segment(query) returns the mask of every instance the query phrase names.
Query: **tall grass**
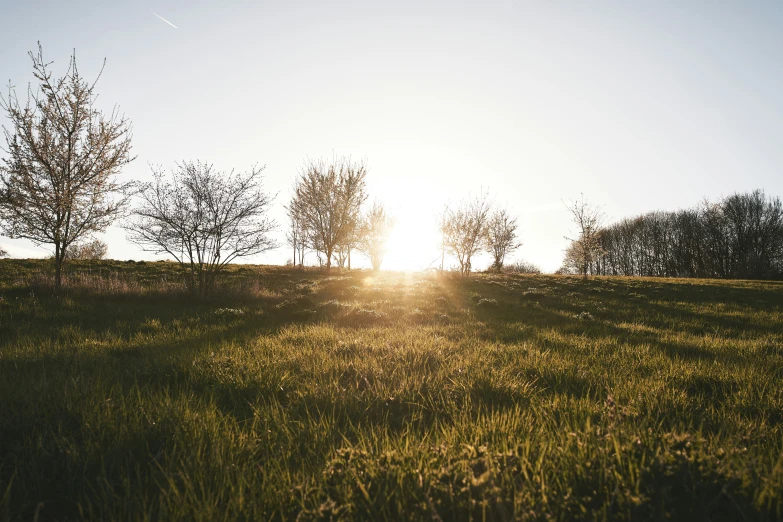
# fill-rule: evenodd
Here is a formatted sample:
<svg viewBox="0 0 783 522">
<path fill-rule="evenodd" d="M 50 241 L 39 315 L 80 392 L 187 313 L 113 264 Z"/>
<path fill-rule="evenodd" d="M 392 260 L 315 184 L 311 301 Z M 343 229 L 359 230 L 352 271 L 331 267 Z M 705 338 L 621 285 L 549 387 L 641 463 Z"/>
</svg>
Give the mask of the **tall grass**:
<svg viewBox="0 0 783 522">
<path fill-rule="evenodd" d="M 268 267 L 232 266 L 224 294 L 208 301 L 194 300 L 177 290 L 175 267 L 162 263 L 85 263 L 59 296 L 33 284 L 46 267 L 34 262 L 0 261 L 0 518 L 11 520 L 226 520 L 779 520 L 783 513 L 783 284 L 768 283 L 631 279 L 579 279 L 552 276 L 480 275 L 470 279 L 357 271 L 325 273 Z"/>
</svg>

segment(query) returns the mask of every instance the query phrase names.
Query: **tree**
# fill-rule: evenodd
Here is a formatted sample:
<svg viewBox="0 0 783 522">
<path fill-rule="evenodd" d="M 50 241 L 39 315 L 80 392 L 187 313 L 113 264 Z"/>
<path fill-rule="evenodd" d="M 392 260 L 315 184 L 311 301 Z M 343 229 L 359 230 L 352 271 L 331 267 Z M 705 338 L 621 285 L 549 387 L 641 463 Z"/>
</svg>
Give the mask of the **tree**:
<svg viewBox="0 0 783 522">
<path fill-rule="evenodd" d="M 368 256 L 375 271 L 379 270 L 386 252 L 386 243 L 390 233 L 394 226 L 395 220 L 384 207 L 376 201 L 364 217 L 359 232 L 359 236 L 358 249 L 363 253 Z"/>
<path fill-rule="evenodd" d="M 472 256 L 482 249 L 483 245 L 482 241 L 486 234 L 486 227 L 491 205 L 486 194 L 483 193 L 471 200 L 461 202 L 456 208 L 452 209 L 447 207 L 444 213 L 441 224 L 442 240 L 448 251 L 456 257 L 460 266 L 460 273 L 466 276 L 470 274 Z"/>
<path fill-rule="evenodd" d="M 60 289 L 63 265 L 68 248 L 79 239 L 106 229 L 123 210 L 134 186 L 134 182 L 120 183 L 116 179 L 122 168 L 134 159 L 131 155 L 131 124 L 115 109 L 108 116 L 94 107 L 96 81 L 89 85 L 79 74 L 74 53 L 64 76 L 54 80 L 39 45 L 38 54 L 29 53 L 33 63 L 33 74 L 39 84 L 38 92 L 29 87 L 26 103 L 21 104 L 14 88 L 9 85 L 8 97 L 0 97 L 0 104 L 12 126 L 12 130 L 4 129 L 7 156 L 0 167 L 0 217 L 3 232 L 10 236 L 28 239 L 37 244 L 54 245 L 55 273 L 55 288 Z"/>
<path fill-rule="evenodd" d="M 594 207 L 587 203 L 582 196 L 581 201 L 576 201 L 567 206 L 577 230 L 577 238 L 566 237 L 571 243 L 566 253 L 566 265 L 573 265 L 587 280 L 588 272 L 602 251 L 600 238 L 603 219 L 603 214 L 600 208 Z"/>
<path fill-rule="evenodd" d="M 583 267 L 582 260 L 576 241 L 571 241 L 564 253 L 564 259 L 562 265 L 555 273 L 559 275 L 571 275 L 582 274 Z"/>
<path fill-rule="evenodd" d="M 300 217 L 308 246 L 317 252 L 319 260 L 325 258 L 326 269 L 330 269 L 333 257 L 339 248 L 345 251 L 348 258 L 355 241 L 354 236 L 358 225 L 361 207 L 367 198 L 366 189 L 366 180 L 367 168 L 364 162 L 354 162 L 345 157 L 334 160 L 330 163 L 323 160 L 307 162 L 295 182 L 293 198 L 287 209 Z"/>
<path fill-rule="evenodd" d="M 497 209 L 489 217 L 486 227 L 485 234 L 485 245 L 486 249 L 493 257 L 493 263 L 492 267 L 499 272 L 503 269 L 503 265 L 506 255 L 511 253 L 520 247 L 521 245 L 517 238 L 517 218 L 511 217 L 505 209 Z"/>
<path fill-rule="evenodd" d="M 154 181 L 143 186 L 140 192 L 141 204 L 135 211 L 136 218 L 126 227 L 131 241 L 154 253 L 171 255 L 183 268 L 189 288 L 203 297 L 215 289 L 216 280 L 227 264 L 237 259 L 262 253 L 276 247 L 276 242 L 269 236 L 277 226 L 266 215 L 273 198 L 261 190 L 261 168 L 253 167 L 248 173 L 225 173 L 214 170 L 211 164 L 186 162 L 178 165 L 168 180 L 162 170 L 153 170 Z"/>
<path fill-rule="evenodd" d="M 74 243 L 69 247 L 66 253 L 66 258 L 73 260 L 97 260 L 104 259 L 108 251 L 108 246 L 104 242 L 94 238 L 93 240 Z"/>
<path fill-rule="evenodd" d="M 440 236 L 437 247 L 440 252 L 440 263 L 439 272 L 443 273 L 445 269 L 445 258 L 447 251 L 450 251 L 446 244 L 446 235 L 449 228 L 451 212 L 451 202 L 446 202 L 436 216 L 437 224 L 437 229 L 440 234 Z"/>
<path fill-rule="evenodd" d="M 703 201 L 696 207 L 675 212 L 651 212 L 632 218 L 627 218 L 604 228 L 600 239 L 602 252 L 590 269 L 591 273 L 611 275 L 681 277 L 705 277 L 766 279 L 783 277 L 783 205 L 779 198 L 768 198 L 761 189 L 750 193 L 734 194 L 717 202 Z"/>
<path fill-rule="evenodd" d="M 0 247 L 0 258 L 3 258 L 8 256 L 8 253 L 4 248 Z"/>
<path fill-rule="evenodd" d="M 358 247 L 361 240 L 360 233 L 360 228 L 362 225 L 362 219 L 361 214 L 357 213 L 352 216 L 347 228 L 348 231 L 345 236 L 335 247 L 335 260 L 340 268 L 346 267 L 351 270 L 351 252 Z"/>
<path fill-rule="evenodd" d="M 292 263 L 295 268 L 298 262 L 299 266 L 304 266 L 304 256 L 307 248 L 306 239 L 306 231 L 304 230 L 302 220 L 294 208 L 288 208 L 287 213 L 289 220 L 289 226 L 286 235 L 287 244 L 292 247 L 293 251 Z"/>
</svg>

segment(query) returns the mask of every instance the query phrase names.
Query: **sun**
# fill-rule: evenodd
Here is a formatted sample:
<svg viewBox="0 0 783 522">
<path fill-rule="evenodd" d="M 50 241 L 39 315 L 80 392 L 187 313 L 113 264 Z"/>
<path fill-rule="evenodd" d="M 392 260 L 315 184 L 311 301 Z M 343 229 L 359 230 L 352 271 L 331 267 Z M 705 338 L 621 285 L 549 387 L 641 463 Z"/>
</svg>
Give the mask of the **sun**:
<svg viewBox="0 0 783 522">
<path fill-rule="evenodd" d="M 387 241 L 387 249 L 381 269 L 399 271 L 418 271 L 434 266 L 439 265 L 438 240 L 437 234 L 434 229 L 434 221 L 430 219 L 423 219 L 419 216 L 410 215 L 397 216 L 395 225 Z"/>
</svg>

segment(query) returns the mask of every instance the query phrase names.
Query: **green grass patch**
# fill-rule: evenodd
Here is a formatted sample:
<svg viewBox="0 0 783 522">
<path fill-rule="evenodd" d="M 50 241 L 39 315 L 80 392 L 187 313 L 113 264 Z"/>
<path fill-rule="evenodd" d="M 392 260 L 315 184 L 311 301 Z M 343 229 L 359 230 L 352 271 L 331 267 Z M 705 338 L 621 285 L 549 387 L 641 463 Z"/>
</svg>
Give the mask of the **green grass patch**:
<svg viewBox="0 0 783 522">
<path fill-rule="evenodd" d="M 779 520 L 783 510 L 783 283 L 617 278 L 580 279 L 554 276 L 479 275 L 466 279 L 444 275 L 296 270 L 264 266 L 232 266 L 218 295 L 203 302 L 181 291 L 181 276 L 174 263 L 73 262 L 62 294 L 52 294 L 46 261 L 1 260 L 0 265 L 0 520 L 43 520 Z"/>
</svg>

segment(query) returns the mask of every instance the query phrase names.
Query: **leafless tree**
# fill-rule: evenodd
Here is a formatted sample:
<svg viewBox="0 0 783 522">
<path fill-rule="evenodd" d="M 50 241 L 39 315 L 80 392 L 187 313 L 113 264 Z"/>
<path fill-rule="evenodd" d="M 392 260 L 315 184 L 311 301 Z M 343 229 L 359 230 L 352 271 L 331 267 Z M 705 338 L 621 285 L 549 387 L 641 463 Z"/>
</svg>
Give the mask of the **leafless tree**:
<svg viewBox="0 0 783 522">
<path fill-rule="evenodd" d="M 757 190 L 750 193 L 734 194 L 716 202 L 704 201 L 694 208 L 670 212 L 655 211 L 631 218 L 627 218 L 604 228 L 601 235 L 602 252 L 590 269 L 591 273 L 606 275 L 764 279 L 783 279 L 783 205 L 779 198 L 766 196 L 763 191 Z"/>
<path fill-rule="evenodd" d="M 297 213 L 295 209 L 289 208 L 287 211 L 289 222 L 288 229 L 286 233 L 286 238 L 288 245 L 292 247 L 293 251 L 293 266 L 304 266 L 304 258 L 307 247 L 306 239 L 306 231 L 304 230 L 301 217 Z"/>
<path fill-rule="evenodd" d="M 115 109 L 108 116 L 95 108 L 97 78 L 91 85 L 79 75 L 74 52 L 64 76 L 54 79 L 39 44 L 38 54 L 29 53 L 33 66 L 33 74 L 38 83 L 38 90 L 29 87 L 26 102 L 20 102 L 15 89 L 9 85 L 7 97 L 0 97 L 0 104 L 13 128 L 4 130 L 7 156 L 0 167 L 0 218 L 3 232 L 10 236 L 28 239 L 37 244 L 54 245 L 55 287 L 60 289 L 63 265 L 68 248 L 79 239 L 106 229 L 125 207 L 134 184 L 117 182 L 116 178 L 122 168 L 131 161 L 131 123 Z"/>
<path fill-rule="evenodd" d="M 567 206 L 576 227 L 576 238 L 565 237 L 572 242 L 566 252 L 566 265 L 570 264 L 577 268 L 586 280 L 591 266 L 601 253 L 602 249 L 600 240 L 602 223 L 604 218 L 601 209 L 586 203 L 583 196 L 579 201 L 575 201 Z"/>
<path fill-rule="evenodd" d="M 518 241 L 517 234 L 517 219 L 513 217 L 504 209 L 498 209 L 491 213 L 488 219 L 485 234 L 485 246 L 487 250 L 493 257 L 493 263 L 492 268 L 499 272 L 503 269 L 503 265 L 506 255 L 511 253 L 521 246 L 521 242 Z"/>
<path fill-rule="evenodd" d="M 351 252 L 357 248 L 360 240 L 359 231 L 361 225 L 360 216 L 358 215 L 353 217 L 347 228 L 348 232 L 345 236 L 335 247 L 333 257 L 335 263 L 341 268 L 347 267 L 350 271 L 351 265 Z"/>
<path fill-rule="evenodd" d="M 355 243 L 355 236 L 362 204 L 367 200 L 366 181 L 367 168 L 365 162 L 354 162 L 349 158 L 343 157 L 330 162 L 322 160 L 307 162 L 296 179 L 292 201 L 287 208 L 299 217 L 309 246 L 317 252 L 319 260 L 325 262 L 327 270 L 331 268 L 333 257 L 340 248 L 349 259 L 351 249 Z"/>
<path fill-rule="evenodd" d="M 437 247 L 440 252 L 440 264 L 439 271 L 442 273 L 445 269 L 445 262 L 446 254 L 451 250 L 447 247 L 446 240 L 446 236 L 449 226 L 452 206 L 451 202 L 446 202 L 443 206 L 439 213 L 436 214 L 437 225 L 437 229 L 440 234 Z M 437 259 L 433 261 L 434 263 Z"/>
<path fill-rule="evenodd" d="M 486 194 L 482 193 L 475 198 L 462 202 L 455 208 L 447 208 L 444 212 L 443 220 L 441 226 L 443 242 L 447 250 L 456 257 L 460 267 L 460 274 L 469 275 L 471 271 L 471 257 L 482 249 L 488 219 L 491 209 L 491 204 Z"/>
<path fill-rule="evenodd" d="M 261 190 L 261 175 L 263 168 L 253 167 L 248 173 L 218 172 L 209 164 L 198 162 L 186 162 L 177 166 L 168 180 L 162 170 L 153 170 L 154 182 L 144 185 L 140 193 L 142 204 L 135 210 L 136 218 L 126 227 L 131 241 L 154 253 L 171 255 L 183 268 L 190 288 L 203 297 L 213 291 L 218 277 L 226 265 L 237 259 L 262 253 L 276 247 L 276 242 L 269 236 L 277 225 L 266 217 L 273 198 Z"/>
<path fill-rule="evenodd" d="M 74 243 L 69 247 L 66 253 L 66 258 L 73 260 L 97 260 L 104 259 L 108 251 L 108 246 L 102 241 L 97 239 L 93 239 L 89 241 L 82 241 Z"/>
<path fill-rule="evenodd" d="M 375 271 L 379 270 L 386 252 L 386 243 L 390 233 L 394 226 L 395 221 L 386 208 L 376 201 L 363 218 L 359 233 L 359 237 L 358 250 L 368 256 Z"/>
<path fill-rule="evenodd" d="M 565 251 L 562 266 L 554 273 L 561 275 L 575 275 L 582 274 L 583 266 L 583 260 L 576 241 L 571 241 Z"/>
</svg>

